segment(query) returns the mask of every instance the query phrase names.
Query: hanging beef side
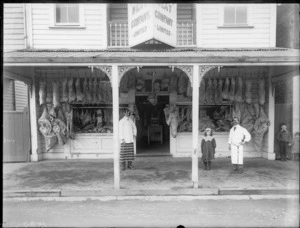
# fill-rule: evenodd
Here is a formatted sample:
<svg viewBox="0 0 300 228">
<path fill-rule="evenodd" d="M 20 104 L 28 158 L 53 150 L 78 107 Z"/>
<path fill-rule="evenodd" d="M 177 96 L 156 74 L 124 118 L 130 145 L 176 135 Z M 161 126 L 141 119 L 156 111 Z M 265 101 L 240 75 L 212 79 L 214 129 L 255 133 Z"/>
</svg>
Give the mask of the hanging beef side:
<svg viewBox="0 0 300 228">
<path fill-rule="evenodd" d="M 81 84 L 81 79 L 79 78 L 78 77 L 75 84 L 76 90 L 76 101 L 78 102 L 82 102 L 83 100 L 83 94 Z"/>
<path fill-rule="evenodd" d="M 263 79 L 259 79 L 258 88 L 258 101 L 261 106 L 263 106 L 265 103 L 265 80 Z"/>
<path fill-rule="evenodd" d="M 217 88 L 218 86 L 218 82 L 216 78 L 214 80 L 213 78 L 212 87 L 212 96 L 214 103 L 217 103 L 215 104 L 219 103 L 218 92 Z"/>
<path fill-rule="evenodd" d="M 165 108 L 164 111 L 166 119 L 167 126 L 168 125 L 169 125 L 171 130 L 171 134 L 173 138 L 176 138 L 177 134 L 178 122 L 179 122 L 178 117 L 178 107 L 177 109 L 176 105 L 172 105 L 170 108 L 168 107 Z"/>
<path fill-rule="evenodd" d="M 67 78 L 64 78 L 62 81 L 62 93 L 61 102 L 68 102 L 69 98 L 68 93 L 68 82 Z"/>
<path fill-rule="evenodd" d="M 251 104 L 252 102 L 252 90 L 251 92 L 252 86 L 252 79 L 248 79 L 246 80 L 245 91 L 245 101 L 247 104 Z"/>
<path fill-rule="evenodd" d="M 69 103 L 66 104 L 66 109 L 65 113 L 66 123 L 67 137 L 71 137 L 69 138 L 74 139 L 73 124 L 73 111 Z"/>
<path fill-rule="evenodd" d="M 216 94 L 218 95 L 216 95 L 218 103 L 222 104 L 222 99 L 223 101 L 222 95 L 223 81 L 223 79 L 219 79 L 218 82 L 218 84 Z"/>
<path fill-rule="evenodd" d="M 235 78 L 231 78 L 231 81 L 229 91 L 229 96 L 228 94 L 229 100 L 233 102 L 234 101 L 235 93 L 235 87 L 236 85 Z"/>
<path fill-rule="evenodd" d="M 46 104 L 46 97 L 47 93 L 46 86 L 46 81 L 42 80 L 39 83 L 39 99 L 40 105 L 42 105 Z"/>
<path fill-rule="evenodd" d="M 83 84 L 83 103 L 87 103 L 87 94 L 89 89 L 88 86 L 87 78 L 85 78 Z"/>
<path fill-rule="evenodd" d="M 88 80 L 88 84 L 87 99 L 87 103 L 92 103 L 93 95 L 93 83 L 92 78 L 89 78 Z"/>
<path fill-rule="evenodd" d="M 98 83 L 97 78 L 94 78 L 93 85 L 94 94 L 93 95 L 93 102 L 94 104 L 99 103 L 99 96 L 98 87 Z"/>
<path fill-rule="evenodd" d="M 223 87 L 222 94 L 222 98 L 226 100 L 230 99 L 229 98 L 229 89 L 230 81 L 228 77 L 225 79 L 224 89 Z"/>
<path fill-rule="evenodd" d="M 69 99 L 69 102 L 74 102 L 76 100 L 76 96 L 73 82 L 73 78 L 70 78 L 68 82 Z"/>
<path fill-rule="evenodd" d="M 204 78 L 203 77 L 200 83 L 199 92 L 199 101 L 200 103 L 204 103 L 206 99 L 206 82 Z"/>
<path fill-rule="evenodd" d="M 177 89 L 178 87 L 178 93 L 181 94 L 186 94 L 187 90 L 187 76 L 184 75 L 186 74 L 180 73 L 179 77 L 178 78 L 178 84 Z"/>
<path fill-rule="evenodd" d="M 60 106 L 59 91 L 59 83 L 55 81 L 54 80 L 52 84 L 53 88 L 53 105 L 55 109 L 59 108 Z"/>
<path fill-rule="evenodd" d="M 206 103 L 211 104 L 213 103 L 213 96 L 212 92 L 213 94 L 212 88 L 213 84 L 212 86 L 212 80 L 210 79 L 209 78 L 207 82 L 206 95 Z"/>
<path fill-rule="evenodd" d="M 170 87 L 170 92 L 176 92 L 177 94 L 177 87 L 178 77 L 175 73 L 171 75 L 170 80 L 170 85 L 169 89 Z"/>
<path fill-rule="evenodd" d="M 242 77 L 238 77 L 237 88 L 237 90 L 235 94 L 234 100 L 235 102 L 239 102 L 240 103 L 244 101 L 243 98 L 243 82 Z"/>
</svg>

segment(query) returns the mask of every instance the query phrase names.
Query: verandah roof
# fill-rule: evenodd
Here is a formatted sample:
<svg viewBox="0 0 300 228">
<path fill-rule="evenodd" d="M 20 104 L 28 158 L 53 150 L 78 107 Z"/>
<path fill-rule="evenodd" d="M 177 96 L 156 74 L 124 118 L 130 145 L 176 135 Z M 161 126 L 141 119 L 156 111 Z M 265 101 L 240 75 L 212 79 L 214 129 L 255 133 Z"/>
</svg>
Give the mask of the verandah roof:
<svg viewBox="0 0 300 228">
<path fill-rule="evenodd" d="M 176 48 L 178 49 L 156 50 L 114 49 L 97 50 L 81 49 L 74 50 L 64 49 L 27 49 L 4 53 L 4 65 L 24 65 L 45 64 L 49 65 L 66 64 L 93 64 L 130 63 L 134 64 L 145 63 L 166 63 L 172 64 L 176 63 L 181 64 L 194 63 L 203 64 L 201 63 L 214 64 L 230 63 L 237 64 L 262 64 L 275 65 L 279 64 L 286 65 L 299 65 L 299 49 L 275 48 L 189 48 L 183 49 Z"/>
</svg>

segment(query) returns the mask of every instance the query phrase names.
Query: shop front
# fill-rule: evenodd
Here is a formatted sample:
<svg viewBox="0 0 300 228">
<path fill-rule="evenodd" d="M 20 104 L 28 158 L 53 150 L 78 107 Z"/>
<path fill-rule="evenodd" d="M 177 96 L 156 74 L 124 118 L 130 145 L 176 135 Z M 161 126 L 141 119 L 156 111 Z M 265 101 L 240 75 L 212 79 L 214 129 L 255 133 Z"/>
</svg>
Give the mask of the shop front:
<svg viewBox="0 0 300 228">
<path fill-rule="evenodd" d="M 119 187 L 119 156 L 118 123 L 123 113 L 124 108 L 129 107 L 138 130 L 136 141 L 136 155 L 167 155 L 175 157 L 192 157 L 192 179 L 195 187 L 198 182 L 198 158 L 201 157 L 200 145 L 204 130 L 208 127 L 212 128 L 217 142 L 216 157 L 230 157 L 227 141 L 233 115 L 239 117 L 242 125 L 252 134 L 252 141 L 245 146 L 245 157 L 264 157 L 272 160 L 275 159 L 274 146 L 274 76 L 294 70 L 298 63 L 298 53 L 293 50 L 276 48 L 263 50 L 243 50 L 237 49 L 227 50 L 181 50 L 173 49 L 161 51 L 144 51 L 128 50 L 87 52 L 73 51 L 17 51 L 6 54 L 5 63 L 5 70 L 31 79 L 30 92 L 31 146 L 31 162 L 47 159 L 93 159 L 114 158 L 115 188 Z"/>
</svg>

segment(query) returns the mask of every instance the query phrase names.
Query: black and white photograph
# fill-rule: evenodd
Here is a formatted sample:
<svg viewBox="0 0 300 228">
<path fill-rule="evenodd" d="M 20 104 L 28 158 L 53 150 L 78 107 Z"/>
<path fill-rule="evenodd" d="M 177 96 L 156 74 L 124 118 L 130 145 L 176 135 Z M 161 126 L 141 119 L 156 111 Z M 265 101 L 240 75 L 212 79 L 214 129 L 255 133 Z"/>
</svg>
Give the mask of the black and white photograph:
<svg viewBox="0 0 300 228">
<path fill-rule="evenodd" d="M 3 93 L 2 136 L 2 227 L 160 227 L 177 228 L 200 227 L 299 227 L 299 122 L 300 96 L 299 3 L 295 1 L 190 1 L 185 2 L 167 1 L 122 1 L 76 1 L 2 2 L 2 89 Z"/>
</svg>

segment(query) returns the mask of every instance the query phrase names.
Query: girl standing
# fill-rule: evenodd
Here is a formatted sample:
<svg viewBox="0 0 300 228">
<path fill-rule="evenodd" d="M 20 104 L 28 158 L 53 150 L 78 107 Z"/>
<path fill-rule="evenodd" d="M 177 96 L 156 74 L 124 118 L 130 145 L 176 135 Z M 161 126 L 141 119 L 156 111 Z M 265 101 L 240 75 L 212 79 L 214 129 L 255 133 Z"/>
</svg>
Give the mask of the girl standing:
<svg viewBox="0 0 300 228">
<path fill-rule="evenodd" d="M 211 128 L 206 128 L 204 135 L 204 137 L 201 142 L 202 160 L 204 164 L 204 170 L 210 170 L 211 168 L 211 160 L 214 159 L 215 150 L 216 146 L 216 142 L 212 132 Z"/>
</svg>

